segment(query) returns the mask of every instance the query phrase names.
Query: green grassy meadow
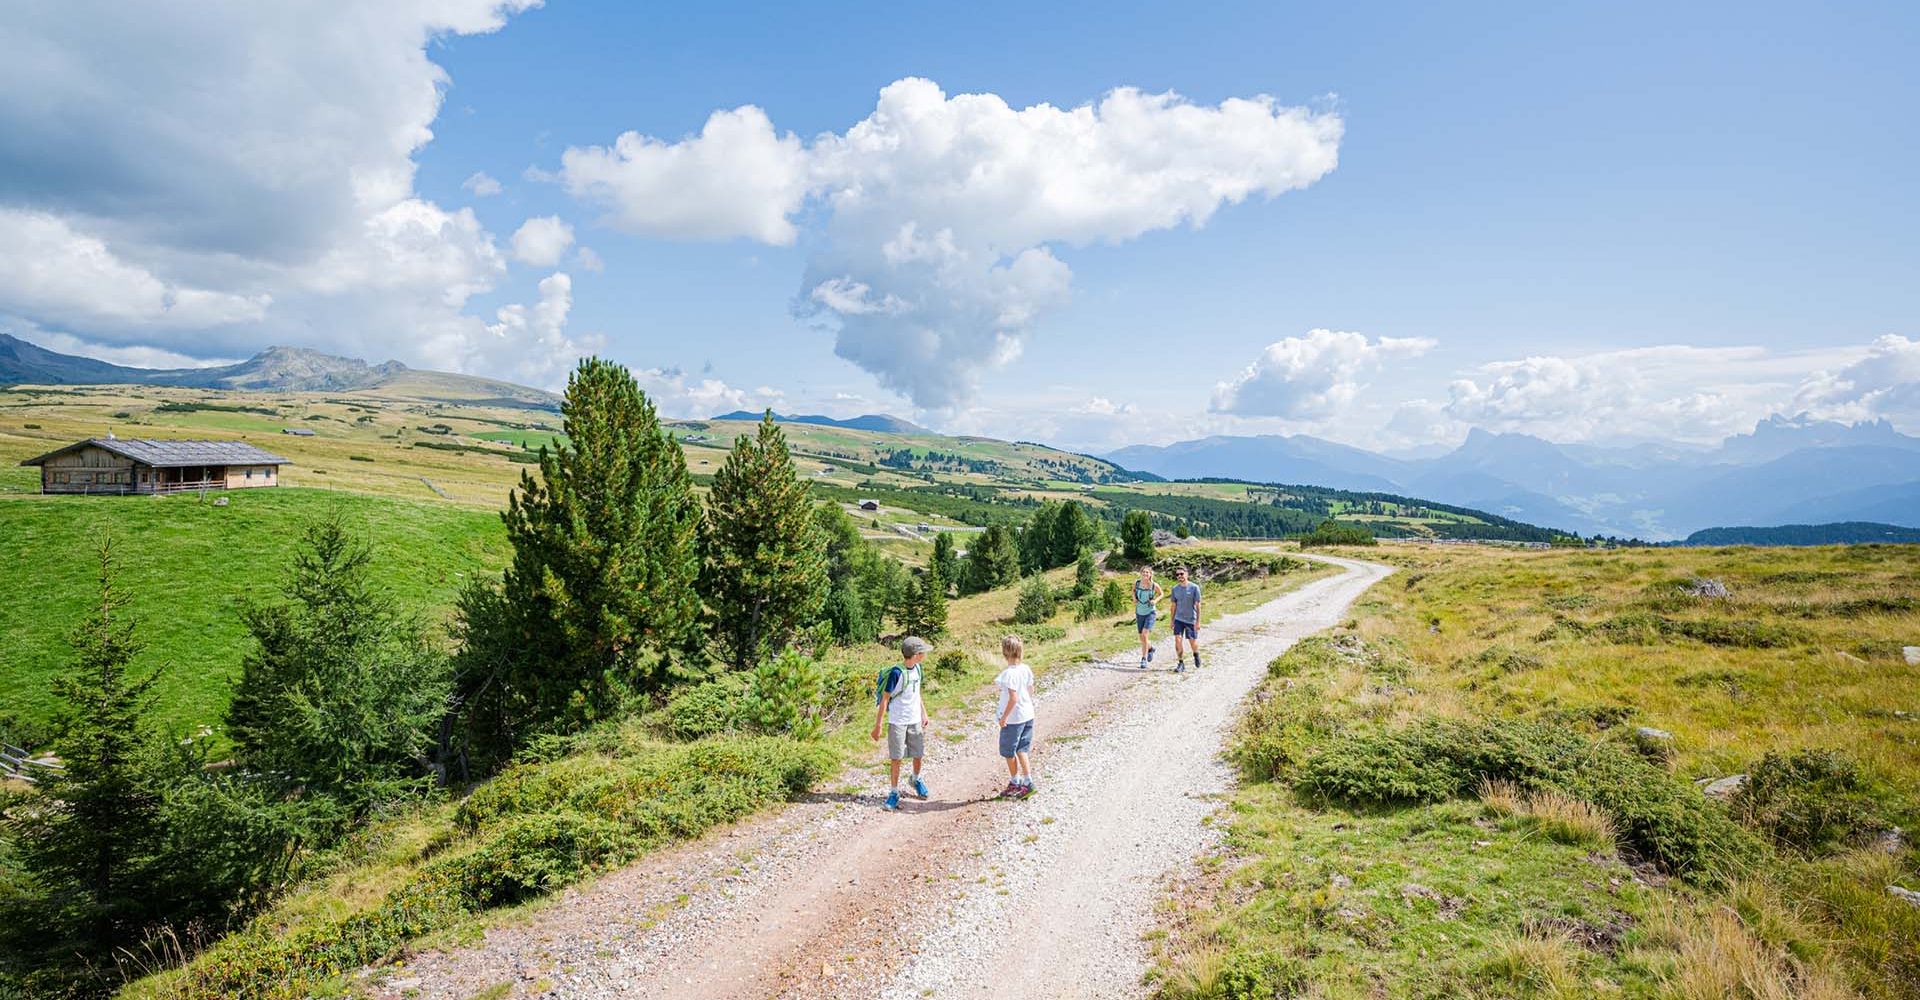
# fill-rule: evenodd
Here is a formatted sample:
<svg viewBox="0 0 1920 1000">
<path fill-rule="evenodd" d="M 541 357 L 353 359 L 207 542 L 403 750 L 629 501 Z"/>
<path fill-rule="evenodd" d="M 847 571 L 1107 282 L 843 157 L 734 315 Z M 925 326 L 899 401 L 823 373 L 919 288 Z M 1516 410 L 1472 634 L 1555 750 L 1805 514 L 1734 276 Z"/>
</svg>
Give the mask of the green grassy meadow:
<svg viewBox="0 0 1920 1000">
<path fill-rule="evenodd" d="M 342 491 L 283 487 L 226 492 L 226 507 L 190 494 L 164 497 L 78 497 L 0 496 L 0 594 L 0 634 L 7 638 L 0 650 L 0 709 L 31 729 L 45 726 L 55 705 L 48 682 L 71 662 L 65 637 L 97 596 L 97 545 L 111 537 L 119 570 L 115 584 L 127 595 L 145 649 L 138 666 L 160 671 L 155 696 L 160 721 L 183 732 L 204 725 L 218 727 L 247 642 L 239 611 L 249 602 L 275 600 L 302 529 L 314 520 L 337 515 L 371 541 L 382 580 L 403 605 L 436 620 L 444 618 L 458 589 L 473 575 L 498 572 L 507 558 L 504 529 L 496 513 L 459 505 L 383 498 Z"/>
<path fill-rule="evenodd" d="M 1920 890 L 1920 855 L 1904 835 L 1920 818 L 1920 671 L 1899 653 L 1920 635 L 1920 548 L 1883 546 L 1811 549 L 1690 549 L 1529 552 L 1477 547 L 1383 546 L 1364 554 L 1402 567 L 1358 601 L 1352 619 L 1333 636 L 1311 639 L 1275 662 L 1231 748 L 1245 780 L 1225 809 L 1226 849 L 1165 905 L 1153 983 L 1161 998 L 1366 997 L 1898 998 L 1920 996 L 1920 912 L 1888 893 L 1890 884 Z M 1764 789 L 1709 800 L 1694 782 L 1736 774 L 1768 775 Z M 1683 587 L 1706 577 L 1726 584 L 1728 598 L 1692 597 Z"/>
</svg>

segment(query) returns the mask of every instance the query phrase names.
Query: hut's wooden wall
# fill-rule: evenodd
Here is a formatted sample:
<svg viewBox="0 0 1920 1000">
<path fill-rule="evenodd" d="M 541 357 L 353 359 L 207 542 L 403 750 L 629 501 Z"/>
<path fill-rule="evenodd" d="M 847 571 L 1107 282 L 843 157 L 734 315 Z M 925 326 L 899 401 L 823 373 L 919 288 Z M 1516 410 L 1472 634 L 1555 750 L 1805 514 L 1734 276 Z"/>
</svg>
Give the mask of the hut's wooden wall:
<svg viewBox="0 0 1920 1000">
<path fill-rule="evenodd" d="M 132 492 L 141 488 L 133 461 L 99 448 L 90 446 L 49 458 L 42 468 L 43 493 L 61 493 Z"/>
</svg>

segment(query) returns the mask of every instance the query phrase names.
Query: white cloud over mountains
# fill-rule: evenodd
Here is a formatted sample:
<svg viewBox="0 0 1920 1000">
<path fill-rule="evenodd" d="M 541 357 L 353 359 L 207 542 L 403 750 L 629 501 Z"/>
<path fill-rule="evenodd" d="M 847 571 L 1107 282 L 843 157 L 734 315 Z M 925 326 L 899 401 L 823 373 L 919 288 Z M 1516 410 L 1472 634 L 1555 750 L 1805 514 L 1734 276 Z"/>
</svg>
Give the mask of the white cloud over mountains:
<svg viewBox="0 0 1920 1000">
<path fill-rule="evenodd" d="M 528 352 L 572 348 L 532 323 L 500 330 L 463 311 L 471 296 L 494 288 L 508 268 L 493 238 L 469 210 L 449 211 L 414 193 L 414 154 L 430 140 L 447 78 L 426 52 L 435 37 L 492 32 L 539 0 L 294 0 L 266 5 L 235 0 L 160 6 L 85 0 L 0 4 L 0 281 L 0 312 L 107 354 L 137 349 L 197 358 L 243 355 L 273 340 L 455 369 Z M 478 197 L 499 193 L 498 181 L 477 173 L 464 186 Z M 502 337 L 519 337 L 516 350 L 500 350 Z M 530 316 L 556 299 L 545 291 Z"/>
<path fill-rule="evenodd" d="M 1361 333 L 1315 329 L 1305 336 L 1284 338 L 1269 345 L 1260 356 L 1232 379 L 1217 384 L 1210 404 L 1213 411 L 1248 416 L 1314 420 L 1332 416 L 1352 406 L 1364 387 L 1361 376 L 1391 361 L 1420 356 L 1436 346 L 1432 339 L 1383 337 L 1373 341 Z"/>
<path fill-rule="evenodd" d="M 1043 104 L 1016 110 L 995 94 L 948 95 L 928 79 L 906 78 L 884 87 L 871 114 L 848 129 L 807 140 L 780 131 L 754 105 L 714 113 L 699 133 L 673 142 L 626 132 L 610 146 L 568 149 L 557 178 L 575 196 L 606 209 L 605 222 L 632 233 L 679 239 L 750 239 L 773 245 L 791 245 L 805 225 L 820 229 L 796 298 L 796 311 L 835 328 L 837 351 L 925 409 L 954 408 L 971 397 L 982 372 L 1017 357 L 1037 320 L 1069 298 L 1072 274 L 1054 247 L 1125 241 L 1155 230 L 1202 225 L 1223 206 L 1308 186 L 1335 168 L 1343 124 L 1337 114 L 1281 105 L 1265 96 L 1198 106 L 1175 94 L 1118 88 L 1093 103 L 1067 109 Z"/>
</svg>

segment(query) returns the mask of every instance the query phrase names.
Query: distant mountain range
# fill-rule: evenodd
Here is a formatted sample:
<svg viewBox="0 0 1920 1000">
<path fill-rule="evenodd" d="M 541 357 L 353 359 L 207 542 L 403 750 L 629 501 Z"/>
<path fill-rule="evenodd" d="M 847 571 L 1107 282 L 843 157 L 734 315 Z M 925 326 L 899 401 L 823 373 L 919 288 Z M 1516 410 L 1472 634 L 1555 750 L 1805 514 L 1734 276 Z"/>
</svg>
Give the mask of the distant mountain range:
<svg viewBox="0 0 1920 1000">
<path fill-rule="evenodd" d="M 1727 525 L 1815 524 L 1858 521 L 1920 528 L 1920 438 L 1901 434 L 1885 421 L 1849 424 L 1775 415 L 1714 448 L 1640 446 L 1624 448 L 1556 444 L 1533 436 L 1473 430 L 1458 448 L 1437 457 L 1391 457 L 1307 436 L 1211 437 L 1164 446 L 1131 446 L 1102 456 L 1124 467 L 1174 478 L 1220 477 L 1405 493 L 1583 533 L 1673 540 L 1704 528 Z"/>
<path fill-rule="evenodd" d="M 772 414 L 776 421 L 837 427 L 873 432 L 906 435 L 927 435 L 936 433 L 903 419 L 884 414 L 870 414 L 842 419 L 819 415 L 785 415 L 777 413 Z M 744 410 L 738 410 L 711 417 L 715 421 L 760 421 L 762 413 Z"/>
<path fill-rule="evenodd" d="M 49 385 L 124 384 L 262 391 L 340 391 L 399 387 L 414 391 L 423 398 L 544 409 L 558 408 L 557 395 L 511 383 L 467 375 L 411 369 L 395 360 L 372 366 L 363 360 L 341 357 L 303 348 L 271 347 L 238 364 L 202 368 L 151 369 L 122 366 L 94 359 L 57 353 L 5 334 L 0 334 L 0 385 L 23 384 Z"/>
</svg>

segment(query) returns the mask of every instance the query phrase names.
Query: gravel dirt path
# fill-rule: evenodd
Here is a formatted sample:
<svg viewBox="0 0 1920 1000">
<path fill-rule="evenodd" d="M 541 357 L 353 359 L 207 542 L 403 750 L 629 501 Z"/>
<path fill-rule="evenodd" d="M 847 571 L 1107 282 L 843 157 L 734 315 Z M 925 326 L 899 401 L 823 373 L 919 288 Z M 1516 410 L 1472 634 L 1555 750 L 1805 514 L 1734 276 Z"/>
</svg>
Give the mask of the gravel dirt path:
<svg viewBox="0 0 1920 1000">
<path fill-rule="evenodd" d="M 1215 841 L 1208 818 L 1232 778 L 1217 753 L 1244 696 L 1258 683 L 1268 662 L 1300 638 L 1338 623 L 1354 598 L 1390 571 L 1385 566 L 1328 558 L 1345 570 L 1247 612 L 1219 618 L 1202 631 L 1206 669 L 1177 676 L 1166 669 L 1172 651 L 1163 639 L 1154 671 L 1094 664 L 1054 674 L 1038 694 L 1034 796 L 1022 802 L 994 801 L 1006 773 L 992 743 L 992 704 L 933 723 L 925 771 L 934 796 L 891 815 L 878 809 L 885 779 L 862 770 L 846 776 L 860 791 L 814 794 L 785 809 L 703 837 L 561 895 L 467 947 L 432 952 L 363 975 L 365 994 L 385 1000 L 490 996 L 702 1000 L 833 997 L 968 997 L 1119 998 L 1141 996 L 1158 888 Z"/>
</svg>

